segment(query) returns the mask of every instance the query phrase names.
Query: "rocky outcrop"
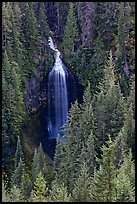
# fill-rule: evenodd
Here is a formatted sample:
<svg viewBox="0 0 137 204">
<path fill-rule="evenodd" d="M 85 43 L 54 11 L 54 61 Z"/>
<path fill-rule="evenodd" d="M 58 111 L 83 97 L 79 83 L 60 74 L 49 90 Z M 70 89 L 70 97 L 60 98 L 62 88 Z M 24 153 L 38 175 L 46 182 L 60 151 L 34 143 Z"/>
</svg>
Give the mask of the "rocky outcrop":
<svg viewBox="0 0 137 204">
<path fill-rule="evenodd" d="M 36 113 L 39 109 L 42 106 L 40 105 L 45 105 L 46 103 L 46 87 L 42 87 L 41 85 L 42 81 L 45 76 L 45 67 L 42 65 L 37 68 L 36 75 L 30 79 L 26 86 L 25 93 L 25 99 L 27 110 L 31 113 Z"/>
</svg>

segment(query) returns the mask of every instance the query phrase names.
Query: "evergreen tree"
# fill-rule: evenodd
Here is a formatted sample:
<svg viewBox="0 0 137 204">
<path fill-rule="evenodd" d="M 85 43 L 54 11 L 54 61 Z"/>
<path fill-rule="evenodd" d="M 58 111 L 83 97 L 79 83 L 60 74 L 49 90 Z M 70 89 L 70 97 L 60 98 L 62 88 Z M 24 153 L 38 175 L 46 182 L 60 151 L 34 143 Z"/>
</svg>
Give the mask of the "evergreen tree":
<svg viewBox="0 0 137 204">
<path fill-rule="evenodd" d="M 21 7 L 21 11 L 23 14 L 21 24 L 22 34 L 24 35 L 21 35 L 21 40 L 25 46 L 25 50 L 27 50 L 26 56 L 29 63 L 28 62 L 27 68 L 27 72 L 28 76 L 31 76 L 35 74 L 36 69 L 36 65 L 38 65 L 40 59 L 41 49 L 41 42 L 40 35 L 38 29 L 38 24 L 32 8 L 27 2 L 24 2 Z M 30 68 L 31 66 L 31 70 Z"/>
<path fill-rule="evenodd" d="M 14 167 L 16 168 L 17 167 L 21 157 L 21 160 L 24 160 L 24 157 L 21 143 L 20 137 L 18 135 L 17 142 L 17 143 L 15 155 Z"/>
<path fill-rule="evenodd" d="M 57 41 L 60 41 L 58 42 L 62 41 L 63 33 L 64 33 L 65 25 L 67 17 L 68 10 L 69 2 L 55 2 L 54 4 L 56 11 L 56 16 L 57 20 L 55 33 Z"/>
<path fill-rule="evenodd" d="M 113 202 L 115 198 L 116 194 L 116 190 L 115 185 L 116 175 L 117 171 L 116 168 L 114 164 L 114 144 L 109 136 L 109 140 L 106 145 L 107 146 L 103 145 L 102 149 L 101 147 L 102 153 L 102 157 L 101 159 L 97 158 L 97 162 L 100 166 L 99 165 L 99 170 L 95 170 L 94 175 L 94 181 L 93 179 L 94 185 L 94 191 L 92 192 L 93 200 L 96 202 Z"/>
<path fill-rule="evenodd" d="M 88 170 L 87 170 L 89 175 L 92 176 L 93 176 L 95 163 L 95 149 L 94 145 L 95 147 L 94 140 L 94 134 L 93 135 L 92 130 L 89 136 L 85 142 L 86 143 L 82 142 L 81 152 L 79 156 L 79 162 L 82 166 L 84 162 L 85 164 L 86 165 Z"/>
<path fill-rule="evenodd" d="M 95 5 L 95 11 L 94 15 L 95 21 L 94 19 L 95 25 L 95 30 L 94 35 L 96 39 L 96 36 L 100 35 L 100 36 L 103 41 L 105 45 L 106 50 L 109 50 L 112 46 L 114 42 L 115 35 L 117 34 L 117 23 L 118 19 L 117 15 L 118 11 L 118 7 L 119 3 L 117 2 L 96 2 Z"/>
<path fill-rule="evenodd" d="M 116 198 L 116 202 L 134 202 L 135 200 L 135 168 L 134 164 L 132 160 L 132 157 L 131 150 L 127 156 L 125 156 L 124 161 L 121 166 L 118 172 L 116 186 L 117 197 Z"/>
<path fill-rule="evenodd" d="M 95 120 L 94 119 L 94 115 L 92 106 L 92 102 L 91 91 L 90 84 L 88 81 L 88 85 L 86 89 L 85 90 L 83 97 L 83 104 L 81 106 L 81 116 L 82 116 L 80 120 L 80 127 L 79 131 L 81 135 L 81 141 L 83 141 L 82 135 L 84 138 L 85 143 L 91 132 L 91 130 L 92 130 L 94 134 L 95 128 L 95 123 L 94 125 Z"/>
<path fill-rule="evenodd" d="M 118 42 L 117 59 L 117 68 L 119 72 L 120 76 L 120 84 L 121 88 L 125 95 L 126 97 L 129 93 L 129 81 L 128 76 L 125 71 L 125 67 L 127 62 L 126 57 L 127 59 L 126 54 L 127 56 L 125 44 L 126 38 L 126 28 L 125 11 L 125 4 L 124 2 L 120 2 L 119 7 L 118 24 Z"/>
<path fill-rule="evenodd" d="M 64 149 L 63 151 L 64 148 L 62 144 L 62 139 L 60 135 L 58 135 L 56 145 L 55 153 L 53 167 L 56 173 L 57 171 L 58 173 L 58 169 L 61 170 L 60 166 L 64 156 Z"/>
<path fill-rule="evenodd" d="M 44 179 L 44 178 L 41 172 L 39 172 L 37 176 L 36 180 L 34 184 L 33 191 L 32 189 L 31 196 L 32 202 L 46 202 L 46 198 L 48 190 L 47 186 L 45 185 L 47 185 L 45 180 Z"/>
<path fill-rule="evenodd" d="M 40 30 L 42 38 L 43 38 L 43 43 L 47 43 L 47 42 L 49 35 L 50 30 L 47 19 L 45 12 L 45 7 L 44 2 L 38 2 L 38 17 L 37 15 L 38 22 L 40 26 L 39 30 Z"/>
<path fill-rule="evenodd" d="M 64 140 L 62 142 L 62 138 L 58 138 L 57 145 L 57 149 L 55 155 L 54 169 L 58 184 L 61 185 L 64 183 L 65 186 L 71 188 L 72 188 L 73 184 L 74 174 L 74 170 L 78 168 L 78 163 L 76 163 L 77 157 L 78 152 L 74 150 L 76 150 L 76 142 L 78 134 L 78 129 L 80 126 L 79 122 L 80 118 L 80 109 L 78 106 L 77 100 L 74 105 L 72 105 L 70 112 L 69 121 L 66 127 L 65 131 L 69 133 L 65 138 L 66 138 L 65 143 Z M 68 185 L 70 185 L 70 180 L 71 182 L 71 187 Z"/>
<path fill-rule="evenodd" d="M 108 60 L 106 62 L 104 70 L 104 77 L 102 81 L 99 86 L 101 92 L 102 90 L 104 94 L 107 94 L 110 88 L 111 88 L 116 84 L 115 71 L 115 65 L 113 61 L 112 51 L 111 49 L 109 53 Z"/>
<path fill-rule="evenodd" d="M 94 42 L 93 49 L 93 53 L 90 60 L 89 65 L 90 66 L 87 72 L 88 72 L 87 75 L 89 82 L 90 80 L 92 93 L 93 95 L 97 90 L 98 92 L 98 86 L 102 79 L 103 79 L 104 73 L 104 67 L 106 59 L 106 53 L 104 48 L 104 44 L 101 39 L 99 35 L 95 40 Z"/>
<path fill-rule="evenodd" d="M 69 56 L 75 52 L 75 46 L 78 40 L 78 34 L 77 21 L 74 11 L 73 4 L 71 1 L 69 4 L 69 8 L 66 24 L 64 34 L 63 41 L 63 45 L 65 53 L 65 58 L 67 59 Z"/>
<path fill-rule="evenodd" d="M 122 162 L 123 162 L 125 153 L 126 153 L 127 149 L 127 145 L 124 131 L 124 128 L 122 128 L 119 133 L 117 137 L 116 136 L 115 145 L 115 164 L 118 169 L 120 167 Z"/>
<path fill-rule="evenodd" d="M 94 137 L 92 133 L 91 132 L 94 128 L 94 119 L 91 101 L 90 87 L 90 83 L 85 92 L 83 99 L 84 103 L 79 108 L 77 101 L 72 106 L 70 110 L 69 116 L 69 120 L 65 130 L 68 134 L 65 136 L 64 141 L 58 140 L 57 146 L 57 150 L 55 156 L 55 174 L 57 178 L 58 183 L 60 184 L 64 183 L 64 185 L 68 187 L 68 191 L 70 192 L 74 188 L 74 184 L 80 173 L 80 169 L 79 168 L 83 161 L 85 162 L 85 159 L 87 159 L 86 163 L 89 168 L 89 171 L 91 175 L 93 173 L 94 163 Z"/>
<path fill-rule="evenodd" d="M 94 17 L 95 15 L 95 2 L 75 2 L 79 5 L 77 5 L 78 11 L 78 16 L 80 27 L 81 32 L 80 33 L 81 35 L 82 47 L 87 47 L 85 48 L 89 47 L 88 48 L 92 46 L 93 44 L 93 40 L 95 29 L 95 21 L 94 23 L 95 19 Z"/>
<path fill-rule="evenodd" d="M 68 196 L 67 186 L 66 188 L 64 185 L 65 184 L 59 185 L 56 180 L 52 183 L 52 190 L 50 191 L 49 200 L 49 201 L 54 202 L 67 202 L 71 201 L 71 197 L 70 193 Z"/>
<path fill-rule="evenodd" d="M 14 185 L 11 189 L 10 194 L 9 192 L 10 201 L 8 202 L 24 202 L 24 199 L 22 198 L 22 194 L 20 189 Z"/>
<path fill-rule="evenodd" d="M 10 200 L 9 195 L 6 190 L 3 179 L 2 181 L 2 202 L 9 202 Z"/>
<path fill-rule="evenodd" d="M 131 149 L 129 149 L 129 152 L 125 156 L 122 166 L 121 164 L 121 169 L 123 168 L 125 172 L 125 173 L 129 178 L 131 185 L 133 188 L 134 191 L 135 189 L 135 165 L 132 154 Z"/>
<path fill-rule="evenodd" d="M 133 118 L 135 118 L 135 75 L 133 75 L 130 86 L 130 93 L 128 98 L 127 99 L 128 106 L 132 105 L 130 106 L 132 106 L 133 114 Z"/>
<path fill-rule="evenodd" d="M 89 185 L 90 185 L 89 181 L 90 177 L 88 173 L 88 168 L 84 162 L 82 167 L 81 165 L 81 169 L 80 174 L 77 180 L 76 181 L 75 186 L 74 184 L 74 189 L 72 193 L 73 201 L 76 202 L 74 201 L 80 202 L 84 202 L 89 201 Z"/>
<path fill-rule="evenodd" d="M 2 162 L 2 167 L 4 168 L 8 168 L 9 166 L 10 150 L 10 138 L 8 134 L 8 128 L 6 119 L 5 114 L 3 108 L 2 111 L 2 155 L 3 153 Z"/>
<path fill-rule="evenodd" d="M 25 104 L 22 91 L 21 90 L 21 81 L 20 77 L 19 68 L 18 64 L 14 62 L 13 61 L 11 65 L 12 67 L 12 74 L 11 78 L 12 82 L 12 86 L 11 88 L 13 91 L 13 101 L 10 102 L 14 104 L 12 109 L 11 110 L 12 120 L 11 127 L 13 128 L 15 136 L 16 137 L 20 134 L 20 130 L 22 122 L 23 122 L 26 117 L 26 111 Z"/>
<path fill-rule="evenodd" d="M 110 51 L 110 56 L 104 70 L 105 76 L 104 74 L 104 78 L 100 84 L 98 88 L 99 88 L 100 92 L 95 94 L 94 97 L 93 104 L 93 108 L 95 115 L 97 127 L 97 137 L 96 141 L 97 145 L 97 150 L 99 145 L 100 147 L 106 140 L 109 133 L 112 138 L 116 138 L 121 128 L 123 127 L 124 123 L 124 116 L 127 106 L 126 101 L 122 94 L 120 90 L 119 84 L 116 83 L 115 74 L 115 67 L 112 60 L 112 54 Z"/>
<path fill-rule="evenodd" d="M 133 149 L 134 151 L 135 141 L 135 120 L 133 114 L 132 104 L 131 103 L 129 107 L 128 108 L 128 109 L 125 114 L 125 120 L 124 125 L 123 129 L 124 127 L 124 131 L 127 141 L 127 143 L 128 147 Z"/>
<path fill-rule="evenodd" d="M 14 185 L 19 188 L 21 189 L 23 180 L 24 180 L 25 168 L 24 162 L 22 160 L 20 156 L 20 159 L 18 163 L 18 166 L 16 167 L 12 176 L 12 185 Z"/>
<path fill-rule="evenodd" d="M 10 105 L 9 98 L 9 87 L 10 79 L 9 81 L 10 73 L 10 65 L 8 59 L 7 52 L 5 51 L 3 60 L 2 69 L 2 147 L 3 159 L 2 163 L 3 167 L 9 169 L 9 161 L 11 153 L 11 149 L 10 147 L 11 143 L 13 140 L 13 135 L 12 135 L 10 127 L 11 123 Z"/>
<path fill-rule="evenodd" d="M 37 149 L 35 149 L 33 158 L 32 167 L 32 178 L 33 182 L 34 182 L 39 172 L 39 170 L 38 167 L 39 169 L 38 163 L 39 157 L 38 159 Z"/>
<path fill-rule="evenodd" d="M 33 158 L 32 167 L 32 181 L 34 182 L 39 172 L 43 172 L 42 173 L 45 179 L 46 174 L 47 166 L 46 168 L 45 156 L 44 151 L 43 153 L 41 142 L 38 149 L 35 149 Z"/>
</svg>

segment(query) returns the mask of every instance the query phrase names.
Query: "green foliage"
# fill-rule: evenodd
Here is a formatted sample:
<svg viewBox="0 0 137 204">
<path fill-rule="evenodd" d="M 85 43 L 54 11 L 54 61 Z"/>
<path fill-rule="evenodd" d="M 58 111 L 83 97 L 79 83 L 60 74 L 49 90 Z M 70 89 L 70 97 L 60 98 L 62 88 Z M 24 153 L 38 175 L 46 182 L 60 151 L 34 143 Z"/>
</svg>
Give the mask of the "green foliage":
<svg viewBox="0 0 137 204">
<path fill-rule="evenodd" d="M 2 202 L 9 202 L 10 198 L 9 200 L 9 196 L 5 188 L 4 181 L 2 181 Z"/>
<path fill-rule="evenodd" d="M 14 167 L 16 168 L 17 167 L 21 157 L 22 161 L 24 158 L 22 149 L 21 140 L 20 142 L 20 138 L 18 135 L 17 142 L 17 143 L 15 155 L 15 160 L 14 164 L 15 162 Z"/>
<path fill-rule="evenodd" d="M 74 188 L 74 184 L 78 178 L 80 171 L 79 166 L 82 165 L 83 161 L 86 162 L 87 167 L 88 165 L 90 176 L 93 172 L 94 166 L 94 134 L 90 131 L 94 130 L 94 117 L 92 108 L 91 97 L 90 88 L 90 84 L 88 84 L 88 86 L 86 90 L 85 91 L 83 99 L 83 103 L 79 108 L 77 101 L 73 104 L 70 110 L 68 123 L 65 128 L 65 130 L 68 134 L 62 139 L 58 138 L 57 147 L 55 155 L 54 169 L 56 178 L 57 178 L 57 182 L 60 184 L 64 183 L 64 185 L 68 187 L 69 192 Z"/>
<path fill-rule="evenodd" d="M 96 39 L 96 36 L 100 35 L 105 45 L 105 49 L 108 50 L 112 47 L 114 38 L 117 33 L 117 29 L 118 13 L 118 7 L 119 3 L 117 2 L 95 2 L 95 12 L 94 16 L 95 20 L 95 25 L 96 29 L 93 31 L 95 32 L 94 36 Z"/>
<path fill-rule="evenodd" d="M 49 200 L 51 202 L 67 202 L 71 201 L 71 197 L 70 193 L 68 196 L 67 186 L 66 188 L 64 185 L 65 184 L 59 185 L 56 180 L 52 183 L 52 190 L 50 191 Z"/>
<path fill-rule="evenodd" d="M 132 161 L 132 157 L 131 150 L 128 155 L 126 155 L 122 164 L 118 172 L 116 183 L 117 194 L 116 201 L 119 202 L 135 202 L 135 170 L 134 162 Z"/>
<path fill-rule="evenodd" d="M 35 149 L 34 156 L 33 155 L 32 170 L 32 182 L 34 182 L 39 172 L 43 172 L 42 173 L 45 178 L 46 174 L 46 170 L 47 170 L 45 157 L 45 153 L 43 152 L 41 142 L 38 149 Z"/>
<path fill-rule="evenodd" d="M 23 179 L 25 172 L 25 167 L 24 163 L 21 158 L 20 156 L 20 159 L 18 163 L 18 167 L 17 165 L 12 176 L 12 184 L 19 188 L 21 188 L 22 182 L 22 181 L 24 178 Z"/>
<path fill-rule="evenodd" d="M 78 34 L 77 21 L 74 11 L 73 4 L 71 1 L 69 4 L 69 8 L 66 24 L 64 33 L 63 42 L 64 52 L 65 50 L 65 55 L 66 59 L 72 54 L 75 52 L 74 47 L 77 42 L 78 38 Z"/>
<path fill-rule="evenodd" d="M 125 117 L 125 121 L 123 129 L 124 127 L 124 133 L 126 137 L 127 141 L 127 143 L 128 147 L 133 148 L 135 144 L 135 120 L 133 115 L 132 104 L 130 104 L 127 111 L 126 110 Z"/>
<path fill-rule="evenodd" d="M 46 198 L 48 190 L 47 186 L 46 185 L 46 181 L 45 181 L 43 176 L 41 172 L 39 172 L 37 176 L 36 181 L 35 181 L 33 189 L 31 193 L 31 198 L 32 202 L 46 202 Z"/>
<path fill-rule="evenodd" d="M 100 87 L 100 91 L 103 91 L 104 94 L 106 94 L 110 91 L 108 90 L 111 89 L 115 84 L 116 79 L 115 76 L 115 66 L 113 62 L 112 53 L 111 49 L 110 51 L 107 62 L 106 62 L 104 70 L 104 77 L 101 83 Z"/>
<path fill-rule="evenodd" d="M 48 36 L 49 38 L 50 29 L 48 24 L 46 15 L 45 14 L 45 7 L 44 2 L 40 2 L 39 4 L 38 2 L 38 17 L 37 17 L 39 25 L 40 25 L 40 28 L 39 29 L 43 38 L 43 43 L 47 42 Z M 44 26 L 44 30 L 43 28 Z"/>
<path fill-rule="evenodd" d="M 97 90 L 98 92 L 98 86 L 100 82 L 101 82 L 104 75 L 104 67 L 106 59 L 106 54 L 104 48 L 104 44 L 101 39 L 101 37 L 97 37 L 94 42 L 93 49 L 93 53 L 90 59 L 89 69 L 87 71 L 87 75 L 89 82 L 90 80 L 92 93 L 93 95 Z"/>
<path fill-rule="evenodd" d="M 10 190 L 10 191 L 6 189 L 6 188 L 3 181 L 2 182 L 2 202 L 24 202 L 24 200 L 21 193 L 21 190 L 14 185 Z"/>
<path fill-rule="evenodd" d="M 115 183 L 116 175 L 117 171 L 114 164 L 114 144 L 109 136 L 109 140 L 106 145 L 105 147 L 105 144 L 102 148 L 102 159 L 97 158 L 97 162 L 99 165 L 99 170 L 95 170 L 94 175 L 94 181 L 93 179 L 94 184 L 94 188 L 93 195 L 92 195 L 95 202 L 113 202 L 115 198 L 116 194 Z"/>
<path fill-rule="evenodd" d="M 9 194 L 10 199 L 9 202 L 24 202 L 24 200 L 22 196 L 21 190 L 17 187 L 14 185 L 11 189 L 11 190 Z"/>
<path fill-rule="evenodd" d="M 135 63 L 135 2 L 75 2 L 65 3 L 58 2 L 54 4 L 47 2 L 2 2 L 2 131 L 3 167 L 8 175 L 8 185 L 2 184 L 2 198 L 3 202 L 21 202 L 30 200 L 34 202 L 53 201 L 74 201 L 135 202 L 135 168 L 133 159 L 135 154 L 135 81 L 134 77 Z M 45 155 L 40 144 L 39 150 L 35 150 L 32 165 L 32 171 L 26 173 L 26 169 L 20 140 L 24 134 L 24 124 L 28 123 L 27 119 L 28 115 L 25 105 L 24 91 L 31 77 L 35 75 L 37 66 L 44 64 L 45 69 L 40 78 L 43 79 L 51 68 L 52 60 L 47 41 L 49 34 L 56 38 L 64 39 L 61 45 L 63 47 L 66 61 L 79 79 L 81 83 L 85 85 L 85 91 L 83 99 L 83 104 L 79 105 L 77 101 L 72 106 L 69 112 L 69 119 L 68 124 L 63 128 L 67 135 L 63 137 L 58 137 L 54 162 L 54 173 L 52 176 L 52 169 L 48 170 L 45 160 Z M 9 177 L 9 171 L 12 171 L 12 143 L 13 145 L 18 137 L 17 147 L 15 155 L 15 163 L 12 177 Z M 55 30 L 50 24 L 50 18 L 54 12 L 58 20 Z M 99 148 L 106 142 L 108 135 L 115 140 L 114 144 L 111 140 L 101 149 Z M 55 178 L 50 194 L 48 194 L 53 177 Z M 112 50 L 106 63 L 106 55 L 111 48 Z M 121 92 L 128 98 L 126 101 Z M 95 161 L 96 154 L 100 158 Z M 129 148 L 133 151 L 128 153 Z M 94 18 L 88 19 L 90 15 Z M 53 29 L 51 33 L 49 26 Z"/>
<path fill-rule="evenodd" d="M 121 164 L 123 161 L 125 153 L 127 150 L 127 146 L 126 139 L 123 129 L 123 127 L 118 134 L 117 138 L 116 136 L 115 145 L 115 158 L 114 156 L 115 160 L 115 165 L 118 169 L 121 165 Z"/>
<path fill-rule="evenodd" d="M 127 106 L 126 101 L 122 94 L 120 89 L 119 84 L 116 83 L 115 72 L 115 67 L 112 60 L 112 54 L 110 51 L 110 57 L 109 55 L 108 61 L 105 67 L 104 72 L 105 74 L 103 79 L 98 88 L 99 88 L 100 92 L 97 92 L 94 96 L 93 108 L 94 110 L 97 127 L 97 131 L 96 144 L 97 150 L 99 150 L 98 146 L 101 146 L 106 140 L 109 133 L 112 138 L 116 138 L 120 130 L 123 126 L 124 124 L 124 120 L 125 116 L 124 115 L 126 111 Z"/>
<path fill-rule="evenodd" d="M 123 168 L 125 172 L 125 173 L 128 177 L 130 181 L 131 185 L 133 188 L 134 191 L 135 189 L 135 164 L 133 160 L 132 155 L 131 149 L 129 149 L 129 151 L 125 156 L 123 163 L 121 166 L 121 170 Z"/>
<path fill-rule="evenodd" d="M 75 186 L 74 184 L 74 189 L 72 193 L 72 198 L 74 202 L 80 202 L 89 201 L 89 191 L 88 193 L 90 183 L 89 182 L 90 178 L 88 172 L 88 168 L 84 162 L 83 165 L 82 164 L 80 174 L 77 180 L 76 181 Z"/>
<path fill-rule="evenodd" d="M 129 93 L 129 77 L 125 70 L 125 68 L 127 61 L 127 54 L 125 44 L 126 39 L 127 35 L 127 31 L 126 33 L 127 27 L 125 18 L 125 4 L 124 2 L 120 2 L 119 7 L 118 24 L 118 42 L 117 59 L 117 68 L 119 72 L 120 76 L 120 85 L 126 97 Z M 128 70 L 128 67 L 127 68 Z"/>
</svg>

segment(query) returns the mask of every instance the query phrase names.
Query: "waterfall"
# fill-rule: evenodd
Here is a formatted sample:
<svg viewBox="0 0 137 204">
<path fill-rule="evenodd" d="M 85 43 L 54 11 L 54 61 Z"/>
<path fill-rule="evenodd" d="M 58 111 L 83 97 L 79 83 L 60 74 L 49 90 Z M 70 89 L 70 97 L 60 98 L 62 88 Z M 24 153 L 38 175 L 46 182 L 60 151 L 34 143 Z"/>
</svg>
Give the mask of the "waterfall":
<svg viewBox="0 0 137 204">
<path fill-rule="evenodd" d="M 55 59 L 54 65 L 52 69 L 49 74 L 48 79 L 48 128 L 49 138 L 50 140 L 55 139 L 57 138 L 58 134 L 62 135 L 61 134 L 60 130 L 63 125 L 67 122 L 68 106 L 68 100 L 67 81 L 67 77 L 68 73 L 67 69 L 63 63 L 60 57 L 60 52 L 55 46 L 53 42 L 51 37 L 49 37 L 49 44 L 50 48 L 54 51 L 54 55 Z"/>
</svg>

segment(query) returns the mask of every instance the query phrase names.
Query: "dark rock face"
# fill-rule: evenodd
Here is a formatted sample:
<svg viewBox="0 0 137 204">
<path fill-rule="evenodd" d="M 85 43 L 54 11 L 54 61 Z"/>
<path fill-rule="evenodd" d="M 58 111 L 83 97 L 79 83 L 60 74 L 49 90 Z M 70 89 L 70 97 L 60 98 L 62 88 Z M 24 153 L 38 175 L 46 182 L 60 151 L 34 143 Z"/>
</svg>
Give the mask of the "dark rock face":
<svg viewBox="0 0 137 204">
<path fill-rule="evenodd" d="M 31 78 L 26 87 L 25 92 L 25 97 L 27 110 L 31 113 L 36 113 L 39 109 L 42 106 L 40 105 L 44 105 L 46 101 L 46 90 L 44 86 L 42 90 L 41 87 L 41 83 L 43 79 L 44 75 L 44 69 L 45 69 L 43 65 L 42 65 L 37 68 L 36 76 L 35 74 L 35 76 Z"/>
</svg>

